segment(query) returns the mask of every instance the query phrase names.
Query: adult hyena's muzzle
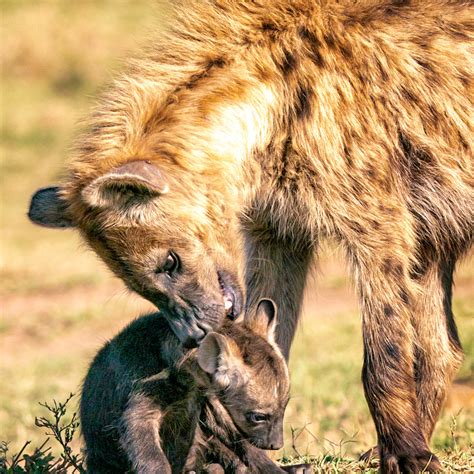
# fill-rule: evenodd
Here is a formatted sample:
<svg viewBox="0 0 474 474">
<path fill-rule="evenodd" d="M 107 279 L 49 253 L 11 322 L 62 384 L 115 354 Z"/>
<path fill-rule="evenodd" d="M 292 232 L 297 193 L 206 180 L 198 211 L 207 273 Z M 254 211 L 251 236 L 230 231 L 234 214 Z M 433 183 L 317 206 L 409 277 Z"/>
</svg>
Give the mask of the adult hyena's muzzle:
<svg viewBox="0 0 474 474">
<path fill-rule="evenodd" d="M 242 291 L 235 277 L 229 272 L 219 271 L 216 278 L 215 285 L 211 290 L 203 288 L 195 282 L 180 288 L 179 304 L 174 297 L 162 297 L 157 299 L 158 307 L 165 310 L 166 317 L 174 333 L 185 346 L 192 347 L 200 343 L 206 334 L 218 328 L 226 317 L 235 320 L 240 314 L 243 307 L 243 298 Z"/>
</svg>

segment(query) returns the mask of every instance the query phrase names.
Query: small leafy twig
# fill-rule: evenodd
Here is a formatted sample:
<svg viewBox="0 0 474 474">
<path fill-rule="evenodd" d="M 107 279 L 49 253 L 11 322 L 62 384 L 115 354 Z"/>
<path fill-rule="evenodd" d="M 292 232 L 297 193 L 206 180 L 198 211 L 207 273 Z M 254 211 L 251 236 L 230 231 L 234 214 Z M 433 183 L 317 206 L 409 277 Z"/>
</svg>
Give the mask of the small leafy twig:
<svg viewBox="0 0 474 474">
<path fill-rule="evenodd" d="M 30 454 L 26 453 L 26 448 L 32 443 L 28 440 L 16 455 L 15 453 L 8 461 L 8 445 L 5 441 L 0 443 L 0 472 L 6 474 L 39 473 L 63 474 L 76 472 L 80 474 L 85 474 L 86 470 L 83 464 L 83 457 L 79 454 L 74 454 L 70 445 L 79 426 L 78 416 L 74 412 L 69 422 L 64 421 L 67 410 L 67 405 L 74 395 L 70 395 L 63 404 L 54 400 L 52 404 L 44 403 L 39 404 L 49 411 L 49 417 L 36 417 L 35 422 L 36 426 L 47 429 L 46 433 L 47 439 Z M 48 444 L 52 438 L 61 445 L 62 451 L 56 459 L 51 452 L 51 448 Z"/>
<path fill-rule="evenodd" d="M 62 420 L 66 414 L 67 405 L 74 395 L 71 393 L 64 403 L 53 400 L 52 406 L 45 402 L 39 404 L 48 410 L 54 417 L 53 421 L 45 417 L 36 417 L 35 422 L 36 426 L 46 428 L 51 431 L 46 433 L 47 436 L 52 437 L 61 445 L 62 449 L 61 457 L 62 463 L 57 467 L 60 469 L 72 467 L 80 473 L 85 474 L 86 471 L 83 467 L 83 460 L 81 455 L 74 454 L 70 445 L 79 426 L 77 413 L 73 413 L 71 420 L 67 423 L 62 424 Z"/>
</svg>

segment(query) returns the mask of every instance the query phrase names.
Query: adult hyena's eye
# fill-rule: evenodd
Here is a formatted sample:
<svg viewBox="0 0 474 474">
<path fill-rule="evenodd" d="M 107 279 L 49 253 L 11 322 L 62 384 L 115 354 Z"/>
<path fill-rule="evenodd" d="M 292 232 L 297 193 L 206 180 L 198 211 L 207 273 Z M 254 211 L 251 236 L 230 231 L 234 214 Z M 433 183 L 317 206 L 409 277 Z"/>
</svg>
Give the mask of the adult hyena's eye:
<svg viewBox="0 0 474 474">
<path fill-rule="evenodd" d="M 156 273 L 164 273 L 168 275 L 168 276 L 172 276 L 179 268 L 180 264 L 178 256 L 173 252 L 169 252 L 165 261 L 163 265 L 156 269 Z"/>
</svg>

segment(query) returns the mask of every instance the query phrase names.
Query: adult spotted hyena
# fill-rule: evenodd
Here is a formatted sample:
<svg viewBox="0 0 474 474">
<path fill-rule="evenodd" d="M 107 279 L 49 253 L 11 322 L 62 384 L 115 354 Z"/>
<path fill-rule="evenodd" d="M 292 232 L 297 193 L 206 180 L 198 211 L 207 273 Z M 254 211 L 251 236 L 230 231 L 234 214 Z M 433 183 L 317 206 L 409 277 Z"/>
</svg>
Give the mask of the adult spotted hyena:
<svg viewBox="0 0 474 474">
<path fill-rule="evenodd" d="M 322 235 L 334 236 L 345 248 L 356 281 L 362 309 L 365 352 L 362 382 L 377 430 L 383 472 L 436 470 L 440 465 L 427 446 L 450 380 L 463 357 L 451 309 L 451 289 L 455 263 L 469 248 L 473 239 L 474 207 L 472 145 L 473 9 L 471 1 L 307 0 L 191 0 L 177 6 L 167 34 L 150 47 L 144 59 L 135 61 L 126 75 L 113 85 L 93 114 L 89 131 L 81 138 L 67 178 L 60 187 L 41 190 L 33 198 L 30 217 L 37 222 L 52 226 L 77 226 L 96 251 L 129 286 L 159 306 L 166 306 L 177 315 L 173 328 L 181 338 L 199 339 L 227 313 L 239 314 L 242 279 L 245 283 L 250 314 L 262 296 L 272 297 L 287 317 L 278 325 L 277 340 L 287 357 L 299 315 L 307 271 Z M 243 228 L 246 258 L 245 275 L 241 269 L 239 228 Z"/>
</svg>

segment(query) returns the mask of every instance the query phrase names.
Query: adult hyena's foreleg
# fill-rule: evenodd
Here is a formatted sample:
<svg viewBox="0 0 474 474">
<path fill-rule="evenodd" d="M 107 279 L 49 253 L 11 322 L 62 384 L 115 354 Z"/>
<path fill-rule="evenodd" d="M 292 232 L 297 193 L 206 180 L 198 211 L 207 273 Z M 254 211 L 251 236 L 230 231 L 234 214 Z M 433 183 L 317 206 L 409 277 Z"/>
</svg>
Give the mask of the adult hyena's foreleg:
<svg viewBox="0 0 474 474">
<path fill-rule="evenodd" d="M 450 261 L 438 262 L 433 262 L 425 266 L 423 274 L 417 279 L 421 289 L 414 312 L 413 323 L 415 329 L 416 343 L 415 377 L 416 381 L 418 411 L 423 432 L 429 441 L 452 380 L 462 361 L 463 354 L 455 323 L 451 306 L 452 282 L 455 261 L 453 257 Z"/>
<path fill-rule="evenodd" d="M 346 242 L 355 273 L 362 311 L 364 350 L 363 382 L 366 397 L 377 431 L 382 473 L 433 471 L 440 469 L 440 464 L 429 450 L 419 419 L 414 368 L 415 362 L 415 344 L 414 329 L 411 321 L 414 303 L 418 288 L 409 275 L 413 259 L 414 247 L 409 218 L 405 222 L 401 210 L 399 219 L 379 222 L 371 228 L 369 221 L 364 222 L 365 216 L 359 212 L 357 226 L 348 227 Z"/>
<path fill-rule="evenodd" d="M 267 297 L 273 299 L 278 307 L 279 316 L 276 331 L 276 341 L 281 349 L 284 356 L 288 361 L 290 349 L 300 314 L 306 280 L 315 246 L 308 243 L 297 242 L 293 240 L 278 238 L 271 230 L 249 226 L 246 236 L 246 249 L 247 259 L 246 267 L 247 311 L 250 318 L 261 297 Z"/>
</svg>

